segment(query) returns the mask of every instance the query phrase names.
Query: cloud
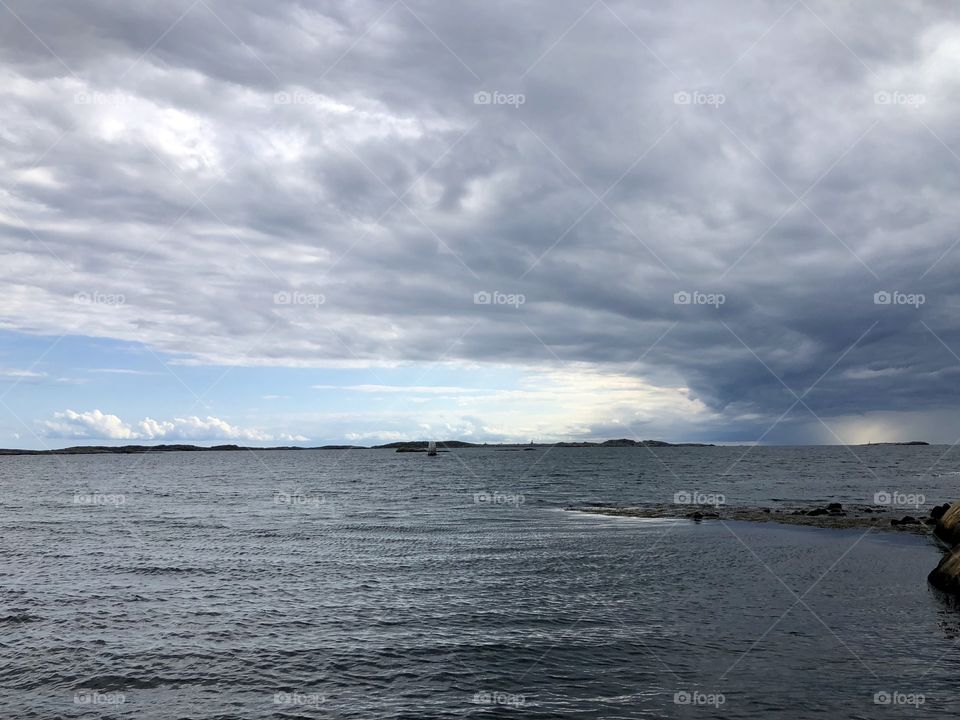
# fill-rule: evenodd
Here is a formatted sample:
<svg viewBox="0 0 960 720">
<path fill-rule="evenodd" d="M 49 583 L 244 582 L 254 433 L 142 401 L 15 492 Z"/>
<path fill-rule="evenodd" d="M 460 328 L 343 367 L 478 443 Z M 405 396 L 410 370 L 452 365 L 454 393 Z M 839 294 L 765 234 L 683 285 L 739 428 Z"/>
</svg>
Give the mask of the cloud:
<svg viewBox="0 0 960 720">
<path fill-rule="evenodd" d="M 122 422 L 120 418 L 115 415 L 105 414 L 98 410 L 88 412 L 78 413 L 72 410 L 54 413 L 54 420 L 42 423 L 46 435 L 52 437 L 96 438 L 129 440 L 140 437 L 130 426 Z"/>
<path fill-rule="evenodd" d="M 598 371 L 587 363 L 560 371 L 543 365 L 517 379 L 514 387 L 498 389 L 469 388 L 470 392 L 457 393 L 447 386 L 442 393 L 421 393 L 421 386 L 388 386 L 397 390 L 377 398 L 380 390 L 362 390 L 376 399 L 362 410 L 301 415 L 291 419 L 315 437 L 333 438 L 344 437 L 351 441 L 384 442 L 432 437 L 440 439 L 454 438 L 480 442 L 549 442 L 568 439 L 601 440 L 611 437 L 678 440 L 720 432 L 726 419 L 689 396 L 689 390 L 681 386 L 663 387 L 646 383 L 632 375 Z M 349 434 L 339 435 L 345 428 Z"/>
<path fill-rule="evenodd" d="M 942 411 L 960 404 L 959 248 L 957 242 L 960 139 L 955 12 L 932 5 L 880 2 L 869 11 L 819 0 L 794 5 L 722 7 L 705 1 L 642 7 L 620 0 L 585 8 L 572 0 L 480 4 L 355 2 L 312 7 L 286 0 L 262 8 L 226 1 L 111 4 L 98 0 L 50 11 L 42 2 L 8 0 L 31 32 L 12 22 L 0 27 L 0 138 L 6 162 L 0 173 L 0 228 L 1 328 L 55 337 L 67 333 L 141 343 L 184 364 L 351 368 L 444 361 L 464 371 L 479 363 L 563 370 L 584 365 L 667 390 L 678 387 L 716 416 L 723 432 L 754 440 L 802 395 L 811 411 L 827 419 L 863 412 Z M 475 104 L 476 92 L 523 93 L 523 105 Z M 876 304 L 876 292 L 923 294 L 923 305 Z M 791 414 L 770 438 L 814 438 Z M 525 296 L 523 304 L 474 303 L 477 292 Z M 674 303 L 681 293 L 725 296 L 723 304 Z"/>
<path fill-rule="evenodd" d="M 367 393 L 429 394 L 463 394 L 489 392 L 482 389 L 450 386 L 412 386 L 392 385 L 367 384 L 363 385 L 314 385 L 313 389 L 345 391 Z"/>
<path fill-rule="evenodd" d="M 201 418 L 194 416 L 166 421 L 157 421 L 149 417 L 129 425 L 116 415 L 106 414 L 99 410 L 80 412 L 69 410 L 54 413 L 53 419 L 41 422 L 43 433 L 48 437 L 140 441 L 174 440 L 183 441 L 224 440 L 238 440 L 260 442 L 279 440 L 293 442 L 306 442 L 307 438 L 299 435 L 279 434 L 274 435 L 257 430 L 234 426 L 223 420 L 212 416 Z"/>
<path fill-rule="evenodd" d="M 6 381 L 10 381 L 18 383 L 23 382 L 36 382 L 44 379 L 47 375 L 46 373 L 20 369 L 6 368 L 0 368 L 0 382 Z"/>
<path fill-rule="evenodd" d="M 162 373 L 122 368 L 94 368 L 87 371 L 92 373 L 105 374 L 133 375 L 142 376 L 151 376 L 162 375 Z"/>
</svg>

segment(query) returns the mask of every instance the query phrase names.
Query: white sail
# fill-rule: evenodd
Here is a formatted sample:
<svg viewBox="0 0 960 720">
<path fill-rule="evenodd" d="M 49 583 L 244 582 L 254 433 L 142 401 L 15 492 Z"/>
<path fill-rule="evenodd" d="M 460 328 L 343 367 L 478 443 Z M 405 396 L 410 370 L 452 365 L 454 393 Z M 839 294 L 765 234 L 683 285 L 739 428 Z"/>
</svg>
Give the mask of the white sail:
<svg viewBox="0 0 960 720">
<path fill-rule="evenodd" d="M 427 450 L 429 455 L 435 455 L 437 452 L 436 446 L 436 442 L 431 439 L 428 443 L 428 448 Z"/>
</svg>

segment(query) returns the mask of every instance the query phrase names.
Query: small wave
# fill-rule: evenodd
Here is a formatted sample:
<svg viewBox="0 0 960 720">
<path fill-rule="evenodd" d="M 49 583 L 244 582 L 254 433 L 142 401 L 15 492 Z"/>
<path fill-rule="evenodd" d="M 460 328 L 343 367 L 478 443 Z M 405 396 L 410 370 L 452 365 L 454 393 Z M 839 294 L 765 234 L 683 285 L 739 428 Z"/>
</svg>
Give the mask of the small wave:
<svg viewBox="0 0 960 720">
<path fill-rule="evenodd" d="M 215 574 L 219 571 L 213 569 L 194 567 L 174 567 L 147 566 L 143 567 L 124 568 L 124 570 L 131 571 L 138 574 L 151 575 L 182 574 L 188 574 L 211 575 Z"/>
<path fill-rule="evenodd" d="M 0 617 L 0 625 L 7 624 L 20 624 L 41 621 L 44 617 L 24 612 L 16 612 L 6 616 Z"/>
</svg>

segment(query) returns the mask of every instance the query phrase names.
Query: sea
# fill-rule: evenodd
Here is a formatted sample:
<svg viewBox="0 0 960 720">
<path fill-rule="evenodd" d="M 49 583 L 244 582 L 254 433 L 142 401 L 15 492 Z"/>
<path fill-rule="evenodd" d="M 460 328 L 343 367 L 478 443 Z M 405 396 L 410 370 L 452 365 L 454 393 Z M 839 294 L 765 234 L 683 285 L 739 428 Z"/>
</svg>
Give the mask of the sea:
<svg viewBox="0 0 960 720">
<path fill-rule="evenodd" d="M 863 446 L 855 447 L 733 447 L 462 449 L 433 456 L 384 450 L 294 450 L 0 457 L 0 718 L 405 718 L 851 718 L 956 717 L 960 692 L 960 610 L 925 581 L 944 552 L 929 535 L 684 519 L 699 504 L 806 506 L 831 502 L 893 504 L 906 515 L 923 516 L 936 504 L 960 499 L 960 451 L 943 446 Z M 677 519 L 618 518 L 575 511 L 574 506 L 676 503 Z"/>
</svg>

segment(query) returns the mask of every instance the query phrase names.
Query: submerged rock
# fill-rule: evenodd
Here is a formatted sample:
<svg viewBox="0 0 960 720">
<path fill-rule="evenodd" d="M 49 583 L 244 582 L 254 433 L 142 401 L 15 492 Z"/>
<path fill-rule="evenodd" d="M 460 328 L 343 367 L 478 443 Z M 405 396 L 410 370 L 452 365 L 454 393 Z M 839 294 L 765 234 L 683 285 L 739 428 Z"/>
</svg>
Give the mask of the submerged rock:
<svg viewBox="0 0 960 720">
<path fill-rule="evenodd" d="M 805 514 L 809 516 L 822 516 L 826 515 L 837 516 L 845 516 L 846 514 L 841 503 L 830 503 L 824 507 L 820 507 L 805 511 Z"/>
<path fill-rule="evenodd" d="M 889 509 L 855 505 L 838 510 L 836 502 L 826 506 L 805 508 L 779 508 L 748 506 L 739 507 L 722 505 L 717 507 L 681 508 L 674 504 L 655 504 L 622 507 L 598 504 L 587 504 L 568 507 L 569 510 L 624 517 L 657 518 L 682 518 L 697 521 L 707 521 L 711 519 L 760 522 L 773 522 L 835 529 L 872 528 L 881 530 L 927 534 L 927 529 L 920 523 L 901 525 L 899 518 L 890 513 Z M 897 524 L 891 524 L 891 519 L 897 519 Z"/>
</svg>

